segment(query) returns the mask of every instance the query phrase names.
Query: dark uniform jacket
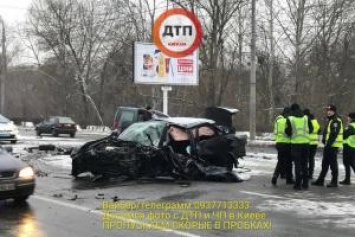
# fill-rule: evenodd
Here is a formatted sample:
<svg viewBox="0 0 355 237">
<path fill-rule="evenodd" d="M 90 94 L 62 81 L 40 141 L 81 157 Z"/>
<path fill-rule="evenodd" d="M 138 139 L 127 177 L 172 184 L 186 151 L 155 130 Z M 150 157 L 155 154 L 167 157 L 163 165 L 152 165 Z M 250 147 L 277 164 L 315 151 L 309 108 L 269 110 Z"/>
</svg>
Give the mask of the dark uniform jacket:
<svg viewBox="0 0 355 237">
<path fill-rule="evenodd" d="M 322 142 L 325 146 L 330 147 L 331 147 L 334 142 L 335 142 L 337 137 L 340 132 L 341 127 L 341 123 L 338 119 L 338 117 L 335 113 L 333 116 L 328 117 L 328 121 L 325 127 L 324 128 Z M 330 125 L 330 132 L 329 137 L 327 143 L 325 140 L 327 135 L 329 123 Z"/>
<path fill-rule="evenodd" d="M 349 136 L 354 135 L 355 135 L 355 128 L 351 126 L 347 126 L 344 130 L 343 137 L 344 140 L 348 138 Z"/>
</svg>

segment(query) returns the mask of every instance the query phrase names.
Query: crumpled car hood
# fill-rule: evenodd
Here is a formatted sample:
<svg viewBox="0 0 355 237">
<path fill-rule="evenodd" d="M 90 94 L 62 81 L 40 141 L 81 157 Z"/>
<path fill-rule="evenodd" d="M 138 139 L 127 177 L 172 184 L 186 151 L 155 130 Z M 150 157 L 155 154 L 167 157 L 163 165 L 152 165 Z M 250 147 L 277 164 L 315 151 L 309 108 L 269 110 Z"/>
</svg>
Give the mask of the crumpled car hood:
<svg viewBox="0 0 355 237">
<path fill-rule="evenodd" d="M 119 141 L 109 136 L 110 137 L 87 143 L 76 152 L 71 155 L 72 159 L 72 175 L 76 176 L 83 172 L 89 171 L 96 175 L 123 177 L 131 179 L 135 179 L 143 177 L 169 176 L 180 179 L 216 181 L 227 182 L 242 182 L 236 173 L 227 170 L 227 168 L 215 166 L 209 162 L 196 156 L 179 154 L 174 152 L 169 146 L 159 148 L 140 146 L 133 142 Z"/>
</svg>

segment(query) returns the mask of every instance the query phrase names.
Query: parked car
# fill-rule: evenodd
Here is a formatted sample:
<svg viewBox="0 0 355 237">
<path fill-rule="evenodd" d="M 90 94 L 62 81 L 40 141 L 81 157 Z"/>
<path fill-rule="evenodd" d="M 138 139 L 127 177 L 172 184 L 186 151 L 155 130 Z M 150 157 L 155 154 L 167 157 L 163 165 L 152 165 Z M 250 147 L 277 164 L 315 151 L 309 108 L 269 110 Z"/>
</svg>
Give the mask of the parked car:
<svg viewBox="0 0 355 237">
<path fill-rule="evenodd" d="M 17 126 L 11 121 L 7 118 L 2 115 L 0 115 L 0 141 L 11 141 L 11 143 L 16 143 L 18 139 L 19 131 Z"/>
<path fill-rule="evenodd" d="M 118 107 L 118 108 L 115 114 L 113 124 L 113 129 L 118 133 L 124 131 L 127 127 L 136 122 L 147 121 L 151 119 L 164 118 L 168 118 L 169 116 L 160 111 L 156 110 L 148 110 L 143 108 L 133 107 Z"/>
<path fill-rule="evenodd" d="M 25 201 L 29 196 L 33 194 L 35 187 L 35 176 L 32 168 L 28 166 L 20 160 L 14 157 L 10 154 L 3 148 L 0 148 L 0 200 L 9 199 L 13 199 L 20 202 Z"/>
<path fill-rule="evenodd" d="M 154 177 L 164 175 L 168 175 L 177 178 L 204 180 L 227 181 L 241 181 L 235 173 L 231 172 L 234 164 L 238 164 L 237 160 L 245 155 L 246 137 L 238 137 L 233 134 L 224 134 L 214 125 L 214 121 L 200 118 L 171 118 L 134 123 L 118 135 L 112 134 L 108 137 L 95 141 L 88 142 L 77 151 L 72 153 L 72 175 L 77 176 L 81 173 L 89 171 L 95 175 L 112 176 L 120 176 L 134 178 L 145 176 Z"/>
<path fill-rule="evenodd" d="M 61 134 L 69 134 L 71 138 L 76 136 L 75 135 L 77 131 L 77 126 L 75 122 L 70 117 L 54 116 L 53 117 L 49 117 L 49 118 L 36 125 L 36 134 L 39 136 L 43 134 L 50 134 L 55 137 Z"/>
</svg>

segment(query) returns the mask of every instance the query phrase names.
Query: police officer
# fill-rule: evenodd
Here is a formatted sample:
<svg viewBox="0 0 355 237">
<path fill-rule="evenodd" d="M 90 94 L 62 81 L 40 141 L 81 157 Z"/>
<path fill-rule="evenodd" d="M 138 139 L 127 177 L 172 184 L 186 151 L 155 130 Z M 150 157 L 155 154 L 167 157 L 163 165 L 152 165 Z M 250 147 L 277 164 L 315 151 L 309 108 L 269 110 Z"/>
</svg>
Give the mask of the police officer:
<svg viewBox="0 0 355 237">
<path fill-rule="evenodd" d="M 274 124 L 274 139 L 276 143 L 276 147 L 278 154 L 277 158 L 278 160 L 274 172 L 272 179 L 272 184 L 276 186 L 278 177 L 283 174 L 286 176 L 286 184 L 293 184 L 294 182 L 292 178 L 292 161 L 290 155 L 290 138 L 285 133 L 286 119 L 290 113 L 290 107 L 285 107 L 282 114 L 277 117 Z"/>
<path fill-rule="evenodd" d="M 339 147 L 342 147 L 343 139 L 343 124 L 341 119 L 337 116 L 336 111 L 336 107 L 333 105 L 328 105 L 327 108 L 327 114 L 328 120 L 327 124 L 324 129 L 322 141 L 324 145 L 323 157 L 322 164 L 322 168 L 318 178 L 315 182 L 312 183 L 313 185 L 322 186 L 324 185 L 324 180 L 330 166 L 330 168 L 332 173 L 332 177 L 331 182 L 326 187 L 337 187 L 338 177 L 338 171 L 337 154 Z"/>
<path fill-rule="evenodd" d="M 350 167 L 353 167 L 352 168 L 355 173 L 355 113 L 349 113 L 349 114 L 347 118 L 348 122 L 348 126 L 345 128 L 344 132 L 343 153 L 343 162 L 345 169 L 345 179 L 339 183 L 343 185 L 349 185 L 351 184 L 350 179 Z"/>
<path fill-rule="evenodd" d="M 288 118 L 286 122 L 286 127 L 285 132 L 291 139 L 291 157 L 295 164 L 295 171 L 296 181 L 293 189 L 299 190 L 303 189 L 308 189 L 309 185 L 308 180 L 308 169 L 309 145 L 309 134 L 313 132 L 313 127 L 307 116 L 304 116 L 303 112 L 297 103 L 291 105 L 291 114 Z"/>
<path fill-rule="evenodd" d="M 314 168 L 315 164 L 315 156 L 316 154 L 319 137 L 319 136 L 321 132 L 320 126 L 317 120 L 314 116 L 315 115 L 311 114 L 309 109 L 304 109 L 304 113 L 308 118 L 311 122 L 313 127 L 313 132 L 309 134 L 310 141 L 309 154 L 308 169 L 309 179 L 313 179 Z"/>
</svg>

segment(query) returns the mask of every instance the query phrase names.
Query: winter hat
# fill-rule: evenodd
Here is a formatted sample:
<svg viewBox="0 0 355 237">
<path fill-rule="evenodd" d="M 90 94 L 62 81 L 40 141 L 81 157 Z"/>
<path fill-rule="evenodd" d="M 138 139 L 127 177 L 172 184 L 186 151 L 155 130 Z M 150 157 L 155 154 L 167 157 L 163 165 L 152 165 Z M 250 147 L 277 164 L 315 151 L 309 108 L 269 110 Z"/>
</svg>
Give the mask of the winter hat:
<svg viewBox="0 0 355 237">
<path fill-rule="evenodd" d="M 336 112 L 336 106 L 332 104 L 329 105 L 325 108 L 328 110 L 330 110 Z"/>
<path fill-rule="evenodd" d="M 293 103 L 291 106 L 291 110 L 293 111 L 301 109 L 300 108 L 300 107 L 297 103 Z"/>
</svg>

